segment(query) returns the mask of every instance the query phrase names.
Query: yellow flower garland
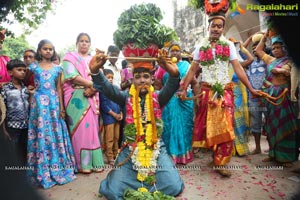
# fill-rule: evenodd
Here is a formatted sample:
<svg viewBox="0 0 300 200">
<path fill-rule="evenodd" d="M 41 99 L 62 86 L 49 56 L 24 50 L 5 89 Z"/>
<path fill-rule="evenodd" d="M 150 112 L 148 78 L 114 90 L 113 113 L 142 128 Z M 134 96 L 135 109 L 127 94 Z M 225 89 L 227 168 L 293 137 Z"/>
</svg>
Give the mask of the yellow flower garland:
<svg viewBox="0 0 300 200">
<path fill-rule="evenodd" d="M 145 105 L 144 112 L 145 110 L 146 120 L 147 122 L 149 121 L 152 123 L 147 123 L 146 126 L 144 127 L 142 123 L 141 108 L 140 103 L 141 99 L 139 95 L 141 88 L 136 88 L 132 83 L 129 93 L 133 99 L 132 104 L 134 123 L 137 131 L 136 136 L 136 141 L 137 145 L 135 149 L 134 155 L 137 155 L 132 157 L 133 162 L 137 168 L 138 172 L 137 179 L 142 182 L 152 173 L 155 172 L 157 165 L 157 158 L 159 151 L 156 126 L 153 105 L 152 93 L 154 90 L 153 86 L 147 87 L 148 93 L 146 94 Z M 146 139 L 141 140 L 141 137 L 143 137 Z"/>
</svg>

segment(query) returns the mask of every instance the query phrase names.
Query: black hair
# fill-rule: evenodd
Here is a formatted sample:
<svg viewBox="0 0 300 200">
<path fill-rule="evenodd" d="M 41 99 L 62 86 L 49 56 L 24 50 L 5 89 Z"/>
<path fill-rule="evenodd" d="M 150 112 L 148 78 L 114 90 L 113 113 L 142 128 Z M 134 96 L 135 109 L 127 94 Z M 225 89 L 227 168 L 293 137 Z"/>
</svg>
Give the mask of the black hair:
<svg viewBox="0 0 300 200">
<path fill-rule="evenodd" d="M 54 46 L 50 40 L 44 39 L 40 41 L 38 45 L 38 47 L 36 51 L 35 58 L 37 61 L 41 61 L 42 59 L 42 57 L 39 52 L 45 44 L 51 44 L 53 48 L 53 56 L 51 57 L 51 61 L 53 61 L 55 59 L 56 55 L 55 47 Z"/>
<path fill-rule="evenodd" d="M 220 11 L 215 13 L 210 13 L 209 16 L 208 20 L 209 26 L 213 20 L 216 19 L 221 19 L 223 22 L 223 27 L 225 27 L 225 13 Z"/>
<path fill-rule="evenodd" d="M 59 54 L 56 54 L 56 57 L 53 59 L 56 60 L 54 59 L 57 58 L 60 63 L 61 59 L 61 58 Z"/>
<path fill-rule="evenodd" d="M 120 53 L 120 49 L 116 46 L 114 45 L 110 45 L 108 48 L 107 53 L 115 52 Z"/>
<path fill-rule="evenodd" d="M 23 54 L 27 53 L 25 52 L 30 52 L 34 54 L 37 53 L 32 49 L 26 49 Z"/>
<path fill-rule="evenodd" d="M 140 67 L 138 68 L 134 68 L 133 70 L 133 74 L 138 73 L 147 72 L 151 73 L 151 70 L 147 68 L 144 68 Z"/>
<path fill-rule="evenodd" d="M 127 66 L 127 62 L 128 64 L 127 60 L 123 60 L 121 63 L 122 67 L 122 69 L 125 69 Z"/>
<path fill-rule="evenodd" d="M 110 69 L 103 69 L 103 74 L 106 75 L 110 74 L 114 75 L 113 71 Z"/>
<path fill-rule="evenodd" d="M 86 33 L 83 32 L 81 33 L 77 36 L 76 42 L 76 46 L 77 45 L 79 41 L 82 36 L 87 36 L 89 40 L 90 44 L 91 42 L 91 37 Z"/>
<path fill-rule="evenodd" d="M 6 66 L 7 68 L 7 70 L 12 70 L 13 68 L 20 67 L 25 67 L 26 69 L 26 66 L 24 62 L 18 59 L 13 59 L 9 61 Z"/>
</svg>

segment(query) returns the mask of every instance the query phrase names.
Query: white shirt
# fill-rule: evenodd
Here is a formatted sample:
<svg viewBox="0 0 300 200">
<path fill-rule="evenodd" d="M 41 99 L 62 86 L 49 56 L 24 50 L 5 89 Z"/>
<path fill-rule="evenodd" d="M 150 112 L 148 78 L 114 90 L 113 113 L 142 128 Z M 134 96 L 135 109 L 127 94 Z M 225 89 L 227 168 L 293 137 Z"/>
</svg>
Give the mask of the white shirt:
<svg viewBox="0 0 300 200">
<path fill-rule="evenodd" d="M 229 77 L 229 69 L 228 64 L 224 65 L 218 65 L 218 71 L 216 76 L 213 74 L 214 72 L 206 66 L 201 66 L 202 68 L 202 81 L 205 82 L 211 82 L 211 79 L 218 79 L 214 81 L 225 83 L 229 83 L 231 81 Z M 237 59 L 238 59 L 236 51 L 236 47 L 234 45 L 232 41 L 226 40 L 226 42 L 228 42 L 230 50 L 230 54 L 229 59 L 231 61 Z M 196 47 L 194 52 L 193 53 L 193 60 L 197 60 L 198 61 L 200 60 L 199 51 L 201 47 L 199 43 Z M 215 48 L 212 48 L 213 54 L 214 58 L 215 56 Z"/>
<path fill-rule="evenodd" d="M 110 63 L 109 60 L 104 64 L 103 68 L 104 66 L 104 69 L 108 69 L 112 70 L 114 74 L 113 83 L 115 85 L 119 88 L 122 88 L 120 87 L 121 81 L 121 68 L 117 67 L 119 66 L 117 62 L 116 61 L 115 66 Z"/>
</svg>

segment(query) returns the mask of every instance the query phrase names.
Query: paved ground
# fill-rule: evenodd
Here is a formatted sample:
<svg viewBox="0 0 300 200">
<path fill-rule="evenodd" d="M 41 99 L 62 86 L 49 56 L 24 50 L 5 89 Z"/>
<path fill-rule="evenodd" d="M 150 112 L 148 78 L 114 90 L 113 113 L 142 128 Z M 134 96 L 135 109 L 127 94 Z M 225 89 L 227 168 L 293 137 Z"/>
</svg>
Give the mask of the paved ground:
<svg viewBox="0 0 300 200">
<path fill-rule="evenodd" d="M 185 191 L 176 199 L 181 200 L 208 199 L 219 200 L 236 199 L 250 200 L 283 199 L 292 199 L 295 194 L 300 194 L 300 183 L 295 181 L 291 177 L 300 179 L 300 175 L 294 172 L 296 168 L 300 169 L 300 161 L 295 162 L 292 168 L 283 168 L 275 163 L 271 163 L 265 164 L 260 161 L 267 156 L 267 153 L 242 157 L 233 157 L 230 165 L 233 169 L 231 178 L 223 178 L 207 166 L 211 159 L 211 152 L 198 152 L 195 156 L 195 160 L 189 164 L 190 168 L 182 168 L 180 172 L 185 184 Z M 77 179 L 70 183 L 60 186 L 55 186 L 47 190 L 41 189 L 36 189 L 48 200 L 103 200 L 106 198 L 98 196 L 99 183 L 107 174 L 110 170 L 106 169 L 103 173 L 98 174 L 94 173 L 89 175 L 77 174 Z M 268 149 L 265 137 L 262 137 L 262 145 L 263 151 Z M 249 143 L 251 151 L 253 148 L 253 142 L 251 136 Z M 262 166 L 269 167 L 269 170 L 258 168 Z M 195 165 L 198 169 L 194 169 Z M 297 199 L 300 199 L 299 195 Z"/>
</svg>

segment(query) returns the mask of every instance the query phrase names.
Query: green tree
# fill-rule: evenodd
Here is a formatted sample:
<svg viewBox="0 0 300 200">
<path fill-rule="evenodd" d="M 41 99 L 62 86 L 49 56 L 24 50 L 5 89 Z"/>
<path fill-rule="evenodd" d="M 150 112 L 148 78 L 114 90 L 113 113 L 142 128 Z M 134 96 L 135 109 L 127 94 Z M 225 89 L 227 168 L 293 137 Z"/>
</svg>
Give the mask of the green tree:
<svg viewBox="0 0 300 200">
<path fill-rule="evenodd" d="M 66 53 L 69 52 L 77 52 L 77 48 L 75 44 L 71 44 L 73 45 L 69 45 L 64 47 L 57 52 L 61 57 L 62 59 Z"/>
<path fill-rule="evenodd" d="M 74 44 L 70 44 L 72 45 L 68 45 L 64 47 L 58 51 L 57 52 L 61 57 L 62 60 L 63 58 L 67 52 L 77 52 L 78 50 L 76 45 Z M 89 52 L 90 54 L 95 53 L 92 51 L 96 48 L 92 46 L 90 48 L 90 52 Z"/>
<path fill-rule="evenodd" d="M 1 54 L 7 55 L 8 56 L 12 59 L 21 59 L 23 58 L 23 54 L 26 49 L 35 49 L 35 48 L 30 46 L 29 44 L 25 39 L 24 35 L 21 36 L 16 38 L 8 37 L 6 38 L 4 42 L 3 47 Z"/>
<path fill-rule="evenodd" d="M 10 25 L 11 24 L 18 23 L 22 24 L 24 29 L 24 33 L 27 34 L 38 28 L 38 26 L 46 19 L 46 14 L 50 11 L 54 11 L 55 6 L 54 2 L 58 1 L 50 0 L 4 0 L 2 4 L 1 0 L 0 11 L 0 29 L 3 29 L 3 25 L 6 24 Z M 7 30 L 7 35 L 14 35 L 11 30 Z"/>
</svg>

